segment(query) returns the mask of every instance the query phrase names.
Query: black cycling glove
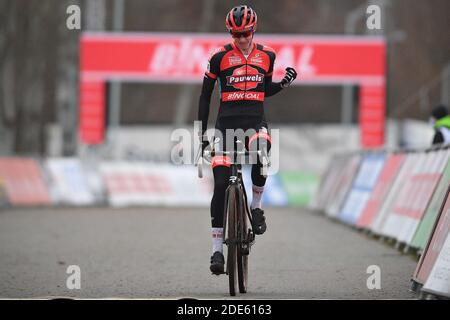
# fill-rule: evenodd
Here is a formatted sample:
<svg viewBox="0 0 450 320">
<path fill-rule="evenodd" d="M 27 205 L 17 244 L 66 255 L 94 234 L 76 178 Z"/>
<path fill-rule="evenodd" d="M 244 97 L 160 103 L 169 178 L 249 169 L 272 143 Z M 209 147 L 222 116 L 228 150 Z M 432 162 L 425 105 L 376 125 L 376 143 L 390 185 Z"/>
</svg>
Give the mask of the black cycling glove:
<svg viewBox="0 0 450 320">
<path fill-rule="evenodd" d="M 297 76 L 297 73 L 294 68 L 288 67 L 284 70 L 286 70 L 286 73 L 283 79 L 280 81 L 281 87 L 286 88 L 294 81 Z"/>
</svg>

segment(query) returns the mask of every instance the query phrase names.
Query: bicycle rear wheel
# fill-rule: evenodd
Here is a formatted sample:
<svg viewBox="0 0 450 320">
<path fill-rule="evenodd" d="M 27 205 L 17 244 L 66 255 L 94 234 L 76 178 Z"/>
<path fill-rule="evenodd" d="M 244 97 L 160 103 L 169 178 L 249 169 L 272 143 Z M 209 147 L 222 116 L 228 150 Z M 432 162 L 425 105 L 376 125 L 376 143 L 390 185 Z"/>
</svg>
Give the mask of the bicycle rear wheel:
<svg viewBox="0 0 450 320">
<path fill-rule="evenodd" d="M 239 293 L 247 293 L 248 275 L 248 250 L 246 254 L 243 249 L 244 241 L 248 240 L 247 239 L 247 218 L 244 206 L 243 195 L 242 190 L 238 190 L 236 195 L 238 195 L 236 200 L 238 209 L 237 212 L 238 221 L 237 236 L 238 241 L 237 250 L 237 263 L 238 277 Z"/>
<path fill-rule="evenodd" d="M 236 266 L 237 258 L 237 205 L 236 196 L 237 192 L 236 187 L 232 186 L 228 190 L 228 196 L 227 219 L 228 217 L 227 225 L 228 241 L 227 264 L 227 272 L 229 279 L 229 292 L 231 296 L 236 296 L 237 280 L 238 276 L 237 271 L 237 264 Z"/>
</svg>

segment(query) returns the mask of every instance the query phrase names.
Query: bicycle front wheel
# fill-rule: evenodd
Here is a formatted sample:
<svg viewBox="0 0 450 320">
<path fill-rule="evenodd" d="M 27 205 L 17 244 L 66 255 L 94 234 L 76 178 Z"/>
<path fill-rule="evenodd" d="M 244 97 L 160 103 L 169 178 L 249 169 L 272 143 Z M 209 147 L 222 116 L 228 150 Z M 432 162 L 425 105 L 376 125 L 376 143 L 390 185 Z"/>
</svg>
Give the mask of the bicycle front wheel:
<svg viewBox="0 0 450 320">
<path fill-rule="evenodd" d="M 237 222 L 238 220 L 237 233 L 238 244 L 237 247 L 237 263 L 238 277 L 239 293 L 247 293 L 248 275 L 248 253 L 249 247 L 244 251 L 243 245 L 249 246 L 245 242 L 247 239 L 247 218 L 244 205 L 243 196 L 242 190 L 237 190 L 238 195 L 236 201 L 238 209 L 237 212 Z"/>
<path fill-rule="evenodd" d="M 236 266 L 237 258 L 237 201 L 236 196 L 237 192 L 236 187 L 232 186 L 228 189 L 227 227 L 228 242 L 227 263 L 227 272 L 229 279 L 229 292 L 231 296 L 236 296 L 237 280 L 238 276 L 237 271 L 237 264 Z"/>
</svg>

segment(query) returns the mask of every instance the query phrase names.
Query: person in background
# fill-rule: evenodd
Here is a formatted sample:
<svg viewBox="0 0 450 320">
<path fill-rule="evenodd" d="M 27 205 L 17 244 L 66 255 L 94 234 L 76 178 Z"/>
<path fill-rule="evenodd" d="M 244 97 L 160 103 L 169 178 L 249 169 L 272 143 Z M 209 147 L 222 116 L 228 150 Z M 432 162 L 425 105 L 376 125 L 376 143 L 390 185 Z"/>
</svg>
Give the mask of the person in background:
<svg viewBox="0 0 450 320">
<path fill-rule="evenodd" d="M 432 144 L 434 145 L 439 144 L 450 144 L 450 119 L 449 112 L 447 107 L 443 105 L 439 105 L 433 109 L 431 115 L 431 122 L 435 130 L 435 132 Z"/>
</svg>

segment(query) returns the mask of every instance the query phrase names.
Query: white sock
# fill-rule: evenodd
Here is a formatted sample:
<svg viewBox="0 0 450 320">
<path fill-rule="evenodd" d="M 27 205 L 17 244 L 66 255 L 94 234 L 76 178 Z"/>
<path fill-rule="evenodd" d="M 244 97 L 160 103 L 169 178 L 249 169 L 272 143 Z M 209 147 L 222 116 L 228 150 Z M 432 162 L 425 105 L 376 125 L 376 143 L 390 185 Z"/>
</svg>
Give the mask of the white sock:
<svg viewBox="0 0 450 320">
<path fill-rule="evenodd" d="M 251 209 L 259 208 L 262 209 L 262 197 L 264 189 L 264 186 L 260 187 L 255 185 L 253 185 L 252 189 L 253 193 L 251 207 Z"/>
<path fill-rule="evenodd" d="M 213 253 L 217 251 L 223 253 L 223 228 L 212 228 L 212 232 L 213 248 Z"/>
</svg>

